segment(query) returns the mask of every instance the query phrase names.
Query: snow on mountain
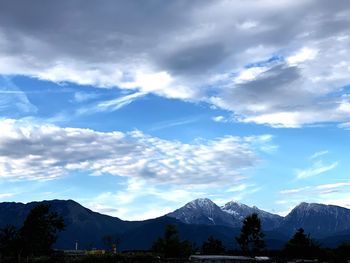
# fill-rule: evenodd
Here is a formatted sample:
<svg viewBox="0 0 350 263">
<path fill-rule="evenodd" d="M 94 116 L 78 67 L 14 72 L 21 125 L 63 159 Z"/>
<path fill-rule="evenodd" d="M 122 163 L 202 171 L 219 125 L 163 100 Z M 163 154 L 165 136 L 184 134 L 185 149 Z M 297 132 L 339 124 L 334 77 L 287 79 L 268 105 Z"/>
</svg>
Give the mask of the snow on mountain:
<svg viewBox="0 0 350 263">
<path fill-rule="evenodd" d="M 241 203 L 232 201 L 227 203 L 221 208 L 209 199 L 205 198 L 203 199 L 196 199 L 182 207 L 167 215 L 168 216 L 178 219 L 183 222 L 189 224 L 221 225 L 235 227 L 240 227 L 244 218 L 253 213 L 257 213 L 262 222 L 262 226 L 265 231 L 275 230 L 288 235 L 291 235 L 300 227 L 304 228 L 306 232 L 317 238 L 339 233 L 345 230 L 350 230 L 350 209 L 337 206 L 311 203 L 302 203 L 297 206 L 284 218 L 278 215 L 261 210 L 255 206 L 251 207 Z"/>
<path fill-rule="evenodd" d="M 180 208 L 171 213 L 167 214 L 167 216 L 173 217 L 185 223 L 190 224 L 196 224 L 219 225 L 224 225 L 229 226 L 236 227 L 240 225 L 240 221 L 231 215 L 221 210 L 222 209 L 209 199 L 205 198 L 201 198 L 192 201 Z"/>
<path fill-rule="evenodd" d="M 245 217 L 253 213 L 257 213 L 261 219 L 264 229 L 269 230 L 278 227 L 282 219 L 282 217 L 261 210 L 256 207 L 250 207 L 244 204 L 232 201 L 228 203 L 221 207 L 218 206 L 208 198 L 202 198 L 191 201 L 184 206 L 167 215 L 171 217 L 174 217 L 185 223 L 190 224 L 197 224 L 220 225 L 226 225 L 236 227 L 240 227 L 242 222 Z"/>
<path fill-rule="evenodd" d="M 269 230 L 278 227 L 282 220 L 281 216 L 277 215 L 261 210 L 255 206 L 251 207 L 241 203 L 233 201 L 230 201 L 220 208 L 224 211 L 232 215 L 238 219 L 242 221 L 244 218 L 253 213 L 257 213 L 258 214 L 260 219 L 261 219 L 262 225 L 265 230 Z"/>
</svg>

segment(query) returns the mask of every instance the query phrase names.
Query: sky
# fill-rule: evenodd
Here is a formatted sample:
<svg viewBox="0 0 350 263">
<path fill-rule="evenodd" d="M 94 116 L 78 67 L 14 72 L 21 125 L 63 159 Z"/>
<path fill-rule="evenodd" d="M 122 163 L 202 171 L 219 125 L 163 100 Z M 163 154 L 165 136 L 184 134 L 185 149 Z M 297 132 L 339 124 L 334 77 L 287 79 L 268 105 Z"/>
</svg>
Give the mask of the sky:
<svg viewBox="0 0 350 263">
<path fill-rule="evenodd" d="M 0 201 L 30 202 L 35 200 L 72 199 L 95 211 L 129 220 L 139 220 L 161 216 L 196 198 L 210 198 L 220 206 L 232 200 L 285 216 L 299 202 L 313 202 L 338 205 L 350 208 L 350 3 L 345 0 L 250 0 L 162 1 L 112 0 L 98 1 L 86 0 L 36 1 L 0 0 Z"/>
</svg>

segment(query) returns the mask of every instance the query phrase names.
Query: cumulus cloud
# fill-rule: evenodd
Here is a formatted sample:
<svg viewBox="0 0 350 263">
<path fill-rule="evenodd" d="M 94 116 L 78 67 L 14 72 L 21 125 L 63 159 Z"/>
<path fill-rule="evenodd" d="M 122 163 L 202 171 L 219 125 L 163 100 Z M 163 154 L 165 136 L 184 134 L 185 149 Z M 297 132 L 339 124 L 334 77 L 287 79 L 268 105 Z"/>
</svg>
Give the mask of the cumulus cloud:
<svg viewBox="0 0 350 263">
<path fill-rule="evenodd" d="M 326 0 L 294 1 L 290 0 L 276 1 L 267 0 L 261 1 L 251 0 L 242 2 L 221 0 L 217 1 L 154 1 L 143 3 L 136 1 L 104 1 L 100 3 L 89 1 L 58 1 L 54 3 L 41 1 L 36 4 L 15 0 L 0 2 L 0 74 L 20 74 L 57 82 L 70 81 L 79 84 L 121 88 L 143 93 L 152 93 L 169 98 L 175 98 L 191 101 L 204 101 L 233 113 L 237 121 L 251 122 L 279 127 L 298 127 L 311 124 L 328 122 L 349 123 L 350 107 L 345 85 L 349 84 L 350 59 L 349 42 L 350 9 L 347 1 L 343 0 L 332 3 Z"/>
<path fill-rule="evenodd" d="M 44 180 L 52 179 L 68 175 L 72 171 L 81 170 L 96 176 L 106 174 L 104 173 L 131 178 L 138 178 L 160 184 L 173 183 L 185 185 L 218 185 L 230 181 L 238 181 L 243 179 L 242 170 L 255 166 L 259 160 L 257 152 L 264 151 L 272 138 L 268 135 L 248 137 L 241 137 L 227 136 L 210 140 L 201 139 L 191 143 L 184 143 L 177 141 L 166 140 L 150 136 L 138 131 L 124 133 L 116 131 L 112 132 L 100 132 L 88 129 L 72 128 L 62 128 L 54 125 L 34 124 L 29 122 L 6 119 L 0 121 L 0 174 L 1 178 Z"/>
</svg>

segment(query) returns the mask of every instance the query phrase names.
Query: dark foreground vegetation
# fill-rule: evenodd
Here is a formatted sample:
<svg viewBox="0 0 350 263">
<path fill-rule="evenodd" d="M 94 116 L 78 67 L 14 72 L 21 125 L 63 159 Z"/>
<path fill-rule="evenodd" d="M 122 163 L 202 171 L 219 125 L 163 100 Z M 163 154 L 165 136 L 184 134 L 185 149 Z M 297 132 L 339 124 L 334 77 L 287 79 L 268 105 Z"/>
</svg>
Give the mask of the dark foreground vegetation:
<svg viewBox="0 0 350 263">
<path fill-rule="evenodd" d="M 298 229 L 286 244 L 282 250 L 274 251 L 269 250 L 266 246 L 260 220 L 257 214 L 252 214 L 244 219 L 240 234 L 234 238 L 241 248 L 240 250 L 231 250 L 225 247 L 221 241 L 212 236 L 199 246 L 181 238 L 176 227 L 172 225 L 167 225 L 163 236 L 154 241 L 152 248 L 148 251 L 117 252 L 119 240 L 105 237 L 106 248 L 102 250 L 81 251 L 77 250 L 66 251 L 53 249 L 58 233 L 64 230 L 65 226 L 62 216 L 50 211 L 50 205 L 38 205 L 30 211 L 22 226 L 18 229 L 10 225 L 0 229 L 0 263 L 58 262 L 97 263 L 112 263 L 123 262 L 127 263 L 146 262 L 189 262 L 190 255 L 232 255 L 245 257 L 243 261 L 231 259 L 224 262 L 255 262 L 258 257 L 264 257 L 265 262 L 304 262 L 296 260 L 315 260 L 315 262 L 347 262 L 350 258 L 350 245 L 344 242 L 334 249 L 324 248 L 313 240 L 302 228 Z M 208 261 L 195 261 L 199 262 L 210 262 Z M 212 262 L 223 262 L 213 260 Z"/>
</svg>

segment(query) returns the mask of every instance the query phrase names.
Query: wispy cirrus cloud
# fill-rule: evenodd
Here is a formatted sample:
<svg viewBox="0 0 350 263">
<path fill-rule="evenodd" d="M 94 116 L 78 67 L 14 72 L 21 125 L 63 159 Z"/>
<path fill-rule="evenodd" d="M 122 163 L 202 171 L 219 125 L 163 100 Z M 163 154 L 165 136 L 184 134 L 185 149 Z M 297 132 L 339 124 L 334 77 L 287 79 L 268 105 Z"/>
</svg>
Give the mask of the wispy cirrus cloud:
<svg viewBox="0 0 350 263">
<path fill-rule="evenodd" d="M 155 131 L 169 128 L 177 126 L 180 126 L 192 123 L 198 122 L 201 118 L 201 116 L 192 116 L 187 118 L 183 118 L 167 121 L 166 121 L 154 124 L 150 130 L 153 131 Z"/>
<path fill-rule="evenodd" d="M 350 197 L 349 192 L 350 186 L 350 182 L 347 181 L 343 182 L 339 182 L 324 184 L 312 185 L 295 188 L 289 189 L 285 189 L 280 191 L 281 199 L 275 203 L 282 204 L 288 204 L 295 205 L 303 201 L 337 205 L 346 207 L 350 207 L 349 198 Z"/>
<path fill-rule="evenodd" d="M 84 114 L 90 114 L 98 112 L 110 112 L 118 110 L 130 104 L 136 100 L 146 95 L 146 93 L 142 92 L 138 92 L 134 93 L 122 96 L 115 99 L 107 100 L 98 102 L 95 104 L 82 107 L 77 110 L 77 115 Z"/>
<path fill-rule="evenodd" d="M 316 159 L 325 155 L 329 153 L 329 151 L 327 150 L 323 150 L 325 151 L 320 151 L 316 152 L 309 157 L 311 159 Z"/>
<path fill-rule="evenodd" d="M 18 116 L 31 114 L 36 113 L 37 109 L 29 100 L 25 92 L 24 92 L 19 88 L 12 82 L 10 77 L 0 77 L 0 112 L 2 116 L 18 117 Z"/>
<path fill-rule="evenodd" d="M 334 183 L 324 184 L 309 186 L 302 187 L 290 189 L 281 190 L 279 194 L 290 196 L 294 196 L 298 195 L 303 196 L 310 196 L 314 195 L 319 196 L 326 194 L 330 194 L 339 192 L 344 191 L 342 192 L 347 191 L 350 186 L 350 182 L 337 182 L 339 183 Z"/>
<path fill-rule="evenodd" d="M 330 164 L 325 164 L 321 161 L 317 161 L 310 167 L 305 169 L 299 170 L 296 171 L 296 178 L 299 179 L 303 179 L 319 175 L 325 173 L 334 169 L 338 166 L 338 162 L 334 162 Z"/>
</svg>

